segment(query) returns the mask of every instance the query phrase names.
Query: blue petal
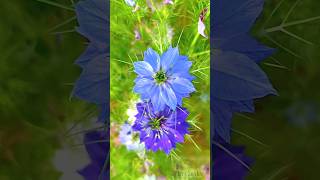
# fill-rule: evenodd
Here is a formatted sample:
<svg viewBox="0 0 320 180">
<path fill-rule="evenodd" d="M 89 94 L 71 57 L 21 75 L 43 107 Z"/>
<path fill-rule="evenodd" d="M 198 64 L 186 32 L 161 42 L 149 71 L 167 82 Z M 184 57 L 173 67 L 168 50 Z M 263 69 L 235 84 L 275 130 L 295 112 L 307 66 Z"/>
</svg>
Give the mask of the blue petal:
<svg viewBox="0 0 320 180">
<path fill-rule="evenodd" d="M 212 122 L 214 127 L 214 133 L 212 134 L 217 134 L 227 142 L 230 142 L 230 134 L 232 117 L 233 113 L 230 109 L 227 103 L 223 101 L 219 101 L 218 99 L 213 99 L 211 108 L 214 122 Z"/>
<path fill-rule="evenodd" d="M 213 13 L 211 17 L 215 17 L 212 20 L 211 27 L 213 38 L 219 39 L 228 38 L 235 36 L 239 34 L 248 32 L 258 16 L 261 12 L 263 7 L 264 0 L 220 0 L 215 2 L 211 4 L 212 13 Z"/>
<path fill-rule="evenodd" d="M 174 79 L 169 81 L 169 82 L 171 85 L 174 91 L 180 94 L 186 94 L 191 93 L 195 91 L 195 89 L 193 85 L 189 80 L 182 78 L 176 78 Z"/>
<path fill-rule="evenodd" d="M 140 76 L 144 76 L 148 77 L 149 75 L 149 77 L 153 76 L 154 72 L 152 66 L 148 63 L 144 61 L 137 61 L 139 62 L 134 62 L 134 72 L 135 72 Z"/>
<path fill-rule="evenodd" d="M 160 67 L 160 57 L 153 49 L 149 48 L 148 49 L 148 50 L 144 52 L 144 61 L 148 62 L 152 67 L 154 71 L 155 72 L 159 71 Z"/>
<path fill-rule="evenodd" d="M 154 81 L 147 78 L 136 78 L 138 79 L 134 82 L 136 83 L 134 87 L 134 92 L 140 94 L 149 94 L 151 87 L 155 84 Z"/>
<path fill-rule="evenodd" d="M 192 62 L 191 61 L 181 60 L 180 58 L 178 59 L 174 62 L 174 63 L 173 67 L 169 70 L 169 73 L 173 73 L 171 74 L 178 73 L 183 73 L 188 72 L 191 66 L 192 66 Z"/>
<path fill-rule="evenodd" d="M 228 102 L 231 110 L 235 112 L 242 112 L 253 113 L 255 111 L 254 106 L 253 100 L 248 100 L 244 101 L 230 101 Z"/>
<path fill-rule="evenodd" d="M 105 140 L 109 139 L 108 134 L 110 133 L 103 131 L 94 131 L 92 132 L 86 133 L 84 137 L 84 141 L 85 147 L 91 160 L 91 163 L 85 167 L 80 170 L 78 170 L 78 173 L 82 175 L 86 180 L 97 179 L 100 177 L 104 179 L 105 179 L 110 176 L 109 175 L 109 171 L 108 170 L 104 171 L 101 175 L 101 170 L 104 168 L 106 159 L 108 163 L 109 160 L 108 157 L 108 152 L 110 149 L 109 143 Z M 96 140 L 96 143 L 92 143 L 90 142 L 95 142 Z"/>
<path fill-rule="evenodd" d="M 76 12 L 78 21 L 80 26 L 77 29 L 79 33 L 80 33 L 86 37 L 91 41 L 96 42 L 98 42 L 105 45 L 106 46 L 109 39 L 109 29 L 107 25 L 108 23 L 108 18 L 109 10 L 107 1 L 103 0 L 87 0 L 85 1 L 79 1 L 76 6 Z"/>
<path fill-rule="evenodd" d="M 276 95 L 277 93 L 273 88 L 264 72 L 260 68 L 254 61 L 250 59 L 246 56 L 238 53 L 230 52 L 213 52 L 213 61 L 212 88 L 213 96 L 220 99 L 233 101 L 237 101 L 253 99 L 260 98 L 270 94 Z"/>
<path fill-rule="evenodd" d="M 216 98 L 213 98 L 212 102 L 212 106 L 211 108 L 213 117 L 212 118 L 214 127 L 212 135 L 213 133 L 216 137 L 217 135 L 227 142 L 230 142 L 230 135 L 231 127 L 232 117 L 235 112 L 253 112 L 254 110 L 253 100 L 241 101 L 227 101 Z"/>
<path fill-rule="evenodd" d="M 161 57 L 161 66 L 162 70 L 167 71 L 171 68 L 173 67 L 174 62 L 179 56 L 179 52 L 177 47 L 175 48 L 169 47 L 169 48 Z"/>
<path fill-rule="evenodd" d="M 182 100 L 184 96 L 183 96 L 178 93 L 176 93 L 177 103 L 178 105 L 182 106 Z"/>
<path fill-rule="evenodd" d="M 169 154 L 173 146 L 172 145 L 171 141 L 168 136 L 164 133 L 161 137 L 160 144 L 160 145 L 162 149 L 167 154 Z"/>
<path fill-rule="evenodd" d="M 88 63 L 84 68 L 82 73 L 76 83 L 73 90 L 73 95 L 89 102 L 90 102 L 98 104 L 104 104 L 108 102 L 109 102 L 108 94 L 109 88 L 108 82 L 109 70 L 110 69 L 106 68 L 107 63 L 107 59 L 104 55 L 100 55 L 94 59 L 88 62 Z"/>
<path fill-rule="evenodd" d="M 165 101 L 164 103 L 162 96 L 164 96 L 160 93 L 162 93 L 160 90 L 160 86 L 156 85 L 151 88 L 150 94 L 151 98 L 151 102 L 154 108 L 155 112 L 158 112 L 164 109 L 165 105 Z"/>
<path fill-rule="evenodd" d="M 274 49 L 267 47 L 261 44 L 247 34 L 239 34 L 239 35 L 226 39 L 214 41 L 213 44 L 214 44 L 219 47 L 220 50 L 225 50 L 234 51 L 245 54 L 250 58 L 256 61 L 257 62 L 259 62 L 265 59 L 274 53 L 275 51 Z"/>
<path fill-rule="evenodd" d="M 82 67 L 82 68 L 91 60 L 95 58 L 100 55 L 105 54 L 103 55 L 107 56 L 107 54 L 105 50 L 102 50 L 93 43 L 90 43 L 87 48 L 77 60 L 76 60 L 75 64 L 76 64 Z"/>
<path fill-rule="evenodd" d="M 180 143 L 184 142 L 184 138 L 183 135 L 180 134 L 180 132 L 172 128 L 168 127 L 167 128 L 169 132 L 168 134 L 169 136 L 173 143 L 174 142 L 180 142 Z"/>
<path fill-rule="evenodd" d="M 168 85 L 164 83 L 161 88 L 161 92 L 163 100 L 172 110 L 175 110 L 177 105 L 177 100 L 176 96 L 174 92 L 171 88 L 170 85 Z"/>
<path fill-rule="evenodd" d="M 170 76 L 173 78 L 180 78 L 178 77 L 184 78 L 190 81 L 192 81 L 196 78 L 193 76 L 188 72 L 183 72 L 185 73 L 175 73 Z"/>
<path fill-rule="evenodd" d="M 212 167 L 212 170 L 213 174 L 212 179 L 217 180 L 232 180 L 237 179 L 241 180 L 245 179 L 249 172 L 248 166 L 250 167 L 252 164 L 254 160 L 250 157 L 246 156 L 244 147 L 238 146 L 233 146 L 228 143 L 222 142 L 219 142 L 219 139 L 214 141 L 218 141 L 220 146 L 216 145 L 218 144 L 213 144 L 212 148 L 212 152 L 213 162 L 215 162 Z M 245 164 L 246 166 L 243 165 Z"/>
</svg>

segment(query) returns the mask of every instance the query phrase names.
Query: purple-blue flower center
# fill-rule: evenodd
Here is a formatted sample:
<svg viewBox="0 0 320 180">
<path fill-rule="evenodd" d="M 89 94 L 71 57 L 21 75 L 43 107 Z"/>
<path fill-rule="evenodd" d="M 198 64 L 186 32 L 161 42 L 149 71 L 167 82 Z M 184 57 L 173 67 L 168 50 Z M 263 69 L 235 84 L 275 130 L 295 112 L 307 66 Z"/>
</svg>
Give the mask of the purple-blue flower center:
<svg viewBox="0 0 320 180">
<path fill-rule="evenodd" d="M 161 118 L 151 118 L 149 122 L 149 124 L 151 128 L 151 129 L 156 130 L 160 129 L 160 128 L 162 124 L 165 119 L 164 116 L 159 117 Z"/>
<path fill-rule="evenodd" d="M 161 70 L 159 71 L 155 74 L 154 78 L 157 84 L 160 84 L 166 81 L 167 80 L 167 76 L 165 72 Z"/>
</svg>

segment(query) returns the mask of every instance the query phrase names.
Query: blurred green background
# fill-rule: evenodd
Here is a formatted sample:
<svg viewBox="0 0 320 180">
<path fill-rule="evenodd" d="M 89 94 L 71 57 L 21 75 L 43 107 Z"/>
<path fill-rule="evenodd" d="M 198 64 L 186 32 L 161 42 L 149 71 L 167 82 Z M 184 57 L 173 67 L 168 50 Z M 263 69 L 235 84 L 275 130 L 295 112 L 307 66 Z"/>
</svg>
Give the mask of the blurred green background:
<svg viewBox="0 0 320 180">
<path fill-rule="evenodd" d="M 55 170 L 51 162 L 55 151 L 61 147 L 68 124 L 88 119 L 83 117 L 95 107 L 74 99 L 69 100 L 72 84 L 78 77 L 80 69 L 72 63 L 85 48 L 85 40 L 73 30 L 76 25 L 76 20 L 52 30 L 56 26 L 75 16 L 74 12 L 60 7 L 51 6 L 34 0 L 29 1 L 21 0 L 2 1 L 0 8 L 0 133 L 0 180 L 29 180 L 58 179 L 60 173 Z M 314 20 L 307 23 L 300 21 L 295 25 L 286 27 L 286 30 L 299 36 L 281 32 L 268 32 L 269 40 L 261 30 L 280 25 L 296 1 L 290 0 L 281 1 L 277 0 L 267 0 L 264 11 L 252 32 L 258 39 L 270 46 L 278 49 L 277 53 L 261 65 L 266 72 L 281 96 L 275 97 L 268 97 L 257 101 L 256 114 L 237 115 L 234 120 L 233 127 L 233 143 L 247 146 L 247 154 L 256 159 L 248 179 L 255 180 L 259 179 L 318 180 L 319 176 L 317 171 L 320 167 L 320 157 L 318 153 L 320 149 L 319 114 L 320 51 L 319 42 L 320 20 L 308 18 L 320 16 L 320 2 L 313 0 L 303 0 L 292 11 L 286 22 L 291 22 L 299 20 Z M 270 15 L 280 2 L 283 3 L 264 27 L 264 24 Z M 71 7 L 72 0 L 56 0 L 55 2 Z"/>
<path fill-rule="evenodd" d="M 76 25 L 76 20 L 58 28 L 51 29 L 76 15 L 74 12 L 33 0 L 29 1 L 21 0 L 2 1 L 0 8 L 0 110 L 0 180 L 31 180 L 58 179 L 60 174 L 54 168 L 51 161 L 55 152 L 64 141 L 67 124 L 83 119 L 90 106 L 77 100 L 70 100 L 70 95 L 73 85 L 81 70 L 72 63 L 85 48 L 85 39 L 76 33 L 66 33 L 61 31 L 73 30 Z M 60 0 L 55 2 L 71 7 L 73 1 Z"/>
<path fill-rule="evenodd" d="M 320 158 L 319 154 L 320 146 L 320 105 L 319 107 L 320 99 L 320 34 L 320 5 L 319 1 L 309 0 L 300 1 L 292 0 L 266 0 L 264 11 L 253 29 L 252 34 L 269 47 L 273 47 L 278 50 L 274 55 L 263 62 L 261 66 L 268 75 L 280 95 L 276 97 L 267 97 L 256 101 L 256 114 L 252 114 L 237 115 L 234 119 L 233 130 L 233 143 L 246 145 L 247 149 L 247 154 L 256 159 L 251 172 L 247 179 L 254 180 L 260 179 L 289 180 L 316 180 L 320 179 L 320 175 L 317 171 L 320 167 Z M 278 28 L 278 31 L 271 31 Z"/>
</svg>

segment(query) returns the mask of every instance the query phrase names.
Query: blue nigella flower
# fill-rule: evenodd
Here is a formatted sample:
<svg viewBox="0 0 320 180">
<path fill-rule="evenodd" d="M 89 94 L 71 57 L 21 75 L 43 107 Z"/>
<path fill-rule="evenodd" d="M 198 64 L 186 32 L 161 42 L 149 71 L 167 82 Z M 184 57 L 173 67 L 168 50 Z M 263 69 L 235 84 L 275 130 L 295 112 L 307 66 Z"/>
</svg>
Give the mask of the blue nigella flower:
<svg viewBox="0 0 320 180">
<path fill-rule="evenodd" d="M 108 94 L 109 90 L 109 70 L 108 66 L 109 58 L 108 48 L 109 44 L 109 32 L 108 19 L 109 9 L 107 1 L 103 0 L 86 0 L 80 1 L 76 4 L 76 12 L 79 25 L 77 29 L 78 32 L 88 39 L 89 43 L 83 54 L 76 60 L 76 64 L 80 66 L 83 70 L 73 89 L 73 95 L 88 102 L 96 104 L 102 108 L 102 112 L 100 116 L 100 120 L 105 121 L 107 117 L 108 111 L 107 113 L 108 108 L 109 98 Z"/>
<path fill-rule="evenodd" d="M 150 48 L 144 52 L 144 61 L 139 61 L 134 63 L 134 70 L 138 75 L 135 81 L 134 92 L 140 94 L 142 100 L 146 101 L 150 100 L 153 105 L 155 111 L 160 111 L 164 109 L 167 105 L 173 110 L 175 110 L 177 106 L 182 105 L 182 98 L 190 96 L 188 95 L 196 90 L 195 89 L 191 81 L 195 78 L 189 74 L 189 70 L 193 62 L 188 61 L 188 57 L 179 55 L 178 48 L 169 47 L 169 48 L 161 57 L 154 50 Z"/>
<path fill-rule="evenodd" d="M 85 146 L 91 160 L 91 163 L 84 168 L 78 171 L 86 180 L 99 179 L 108 179 L 109 177 L 109 169 L 110 165 L 109 162 L 109 154 L 108 154 L 110 146 L 108 141 L 107 140 L 109 139 L 108 135 L 110 134 L 105 131 L 95 131 L 87 133 L 86 132 L 84 139 Z"/>
<path fill-rule="evenodd" d="M 257 64 L 259 62 L 272 54 L 274 50 L 264 46 L 256 41 L 248 34 L 251 27 L 262 10 L 264 0 L 246 0 L 242 1 L 236 0 L 226 0 L 224 1 L 216 1 L 211 4 L 212 13 L 211 34 L 212 53 L 211 72 L 211 98 L 212 102 L 211 109 L 213 113 L 212 116 L 214 123 L 214 133 L 221 137 L 228 142 L 230 141 L 230 133 L 231 119 L 234 112 L 254 112 L 254 106 L 253 100 L 271 94 L 277 94 L 268 79 L 266 75 Z"/>
<path fill-rule="evenodd" d="M 136 119 L 132 128 L 135 131 L 140 131 L 140 141 L 144 142 L 146 149 L 154 151 L 161 150 L 168 154 L 169 154 L 172 149 L 176 147 L 176 143 L 180 143 L 184 142 L 184 135 L 189 133 L 188 129 L 189 125 L 186 121 L 189 113 L 185 108 L 179 107 L 174 111 L 167 106 L 162 111 L 158 112 L 154 111 L 154 107 L 151 102 L 138 103 L 137 106 L 138 114 L 136 115 Z"/>
<path fill-rule="evenodd" d="M 119 132 L 119 137 L 121 144 L 125 145 L 126 146 L 128 150 L 139 151 L 143 150 L 144 149 L 144 145 L 139 142 L 139 139 L 136 140 L 135 137 L 135 133 L 137 132 L 134 132 L 131 125 L 127 123 L 124 123 L 121 127 L 120 134 Z"/>
</svg>

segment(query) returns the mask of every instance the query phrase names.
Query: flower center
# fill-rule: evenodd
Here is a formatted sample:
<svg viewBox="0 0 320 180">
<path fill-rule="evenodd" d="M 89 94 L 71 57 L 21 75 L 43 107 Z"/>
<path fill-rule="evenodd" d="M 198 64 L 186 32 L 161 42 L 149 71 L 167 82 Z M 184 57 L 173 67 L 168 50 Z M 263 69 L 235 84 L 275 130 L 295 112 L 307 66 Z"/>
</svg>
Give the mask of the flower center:
<svg viewBox="0 0 320 180">
<path fill-rule="evenodd" d="M 151 119 L 151 122 L 150 120 L 149 124 L 151 127 L 151 129 L 156 130 L 158 130 L 161 126 L 164 119 L 164 116 L 163 116 L 159 118 L 155 118 Z"/>
<path fill-rule="evenodd" d="M 160 84 L 166 81 L 167 79 L 166 73 L 160 70 L 161 71 L 158 71 L 154 77 L 154 78 L 156 82 L 156 83 Z"/>
</svg>

